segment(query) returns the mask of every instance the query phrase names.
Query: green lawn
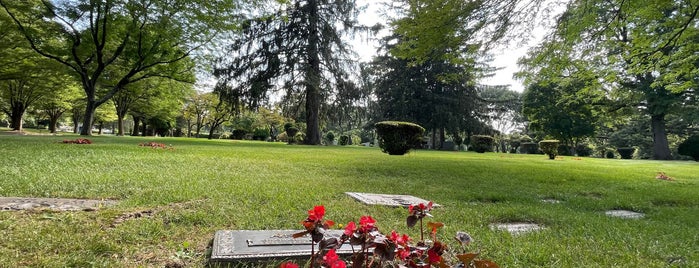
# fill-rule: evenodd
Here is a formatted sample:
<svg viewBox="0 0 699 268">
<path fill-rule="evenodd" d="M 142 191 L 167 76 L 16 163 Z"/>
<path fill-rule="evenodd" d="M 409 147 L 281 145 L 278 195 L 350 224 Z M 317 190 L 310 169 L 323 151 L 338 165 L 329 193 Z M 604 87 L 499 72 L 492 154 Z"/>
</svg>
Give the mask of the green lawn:
<svg viewBox="0 0 699 268">
<path fill-rule="evenodd" d="M 404 156 L 388 156 L 375 148 L 290 146 L 278 143 L 172 138 L 92 137 L 93 145 L 61 144 L 62 139 L 73 139 L 78 136 L 17 136 L 0 134 L 0 196 L 86 198 L 120 200 L 118 205 L 93 212 L 48 212 L 44 211 L 0 212 L 0 267 L 108 267 L 163 266 L 177 258 L 194 267 L 204 266 L 214 231 L 225 229 L 299 229 L 308 209 L 320 204 L 326 205 L 328 219 L 341 223 L 356 220 L 363 215 L 373 215 L 382 231 L 388 232 L 392 229 L 418 237 L 417 230 L 405 228 L 406 209 L 362 205 L 343 193 L 347 191 L 414 195 L 444 205 L 433 211 L 433 220 L 446 223 L 439 237 L 448 242 L 456 231 L 468 231 L 474 239 L 471 249 L 505 267 L 699 267 L 699 164 L 694 162 L 667 162 L 564 157 L 553 161 L 542 155 L 481 154 L 461 152 L 417 151 Z M 492 222 L 538 222 L 546 227 L 545 231 L 515 236 L 488 228 Z M 644 219 L 629 220 L 606 217 L 604 212 L 610 209 L 627 209 L 645 213 Z M 155 141 L 174 146 L 174 151 L 138 147 L 139 142 Z M 151 209 L 153 215 L 119 221 L 126 215 Z M 664 172 L 676 180 L 666 181 L 655 179 L 657 172 Z M 540 202 L 546 197 L 564 201 L 556 204 Z M 183 252 L 183 244 L 190 244 L 189 248 Z"/>
</svg>

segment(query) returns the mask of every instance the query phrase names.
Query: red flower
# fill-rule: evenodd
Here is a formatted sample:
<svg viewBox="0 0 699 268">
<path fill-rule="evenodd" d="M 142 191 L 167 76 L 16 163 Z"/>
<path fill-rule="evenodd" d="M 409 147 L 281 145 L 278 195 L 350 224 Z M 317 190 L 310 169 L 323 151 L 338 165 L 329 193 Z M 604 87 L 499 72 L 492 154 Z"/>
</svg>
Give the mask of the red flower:
<svg viewBox="0 0 699 268">
<path fill-rule="evenodd" d="M 438 253 L 431 249 L 429 250 L 428 251 L 428 255 L 429 263 L 438 263 L 441 261 L 441 257 Z"/>
<path fill-rule="evenodd" d="M 350 222 L 349 222 L 345 228 L 344 233 L 345 235 L 350 236 L 357 230 L 356 224 L 352 221 Z"/>
<path fill-rule="evenodd" d="M 375 227 L 376 220 L 375 220 L 370 216 L 362 216 L 360 219 L 360 224 L 362 233 L 363 232 L 368 232 L 374 229 Z"/>
<path fill-rule="evenodd" d="M 300 267 L 296 264 L 292 262 L 285 262 L 280 265 L 280 268 L 298 268 Z"/>
<path fill-rule="evenodd" d="M 399 259 L 404 261 L 410 257 L 411 253 L 409 249 L 401 248 L 397 250 L 396 255 Z"/>
<path fill-rule="evenodd" d="M 314 221 L 321 221 L 325 213 L 325 209 L 324 206 L 320 205 L 321 206 L 316 206 L 311 210 L 308 211 L 308 216 L 309 220 Z"/>
<path fill-rule="evenodd" d="M 346 268 L 346 265 L 344 261 L 340 260 L 338 255 L 336 253 L 335 249 L 330 249 L 323 258 L 323 260 L 327 267 L 334 268 Z"/>
</svg>

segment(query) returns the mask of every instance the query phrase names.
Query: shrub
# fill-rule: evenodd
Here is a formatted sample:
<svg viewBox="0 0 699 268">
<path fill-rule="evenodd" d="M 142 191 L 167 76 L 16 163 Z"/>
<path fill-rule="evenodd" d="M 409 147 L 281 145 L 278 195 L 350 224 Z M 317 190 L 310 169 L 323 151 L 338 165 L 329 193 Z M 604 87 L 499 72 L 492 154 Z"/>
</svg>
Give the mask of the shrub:
<svg viewBox="0 0 699 268">
<path fill-rule="evenodd" d="M 679 154 L 692 157 L 695 161 L 699 161 L 699 135 L 695 135 L 686 139 L 686 140 L 679 144 L 678 148 L 678 152 Z"/>
<path fill-rule="evenodd" d="M 352 145 L 361 145 L 361 140 L 360 136 L 356 135 L 352 135 L 350 140 Z"/>
<path fill-rule="evenodd" d="M 622 159 L 632 159 L 635 151 L 635 148 L 629 147 L 620 147 L 622 148 L 617 148 L 617 151 Z"/>
<path fill-rule="evenodd" d="M 375 124 L 376 129 L 376 133 L 378 137 L 379 145 L 383 152 L 387 153 L 390 155 L 403 155 L 420 143 L 422 135 L 426 129 L 414 123 L 393 121 L 383 121 Z"/>
<path fill-rule="evenodd" d="M 541 151 L 548 155 L 549 159 L 554 159 L 558 152 L 559 141 L 557 140 L 543 140 L 539 142 L 539 147 Z"/>
<path fill-rule="evenodd" d="M 306 136 L 307 135 L 303 132 L 299 132 L 294 135 L 294 142 L 297 143 L 301 144 L 304 143 Z"/>
<path fill-rule="evenodd" d="M 288 139 L 288 143 L 291 144 L 295 143 L 296 137 L 296 136 L 299 132 L 297 128 L 296 127 L 292 127 L 286 128 L 286 124 L 285 127 L 285 131 L 287 135 Z"/>
<path fill-rule="evenodd" d="M 606 158 L 610 159 L 614 159 L 615 157 L 614 151 L 612 150 L 606 150 L 605 155 Z"/>
<path fill-rule="evenodd" d="M 586 144 L 578 144 L 575 148 L 575 149 L 577 156 L 583 157 L 587 157 L 592 155 L 592 149 Z"/>
<path fill-rule="evenodd" d="M 262 141 L 266 140 L 269 136 L 269 130 L 265 128 L 255 128 L 253 132 L 253 139 L 256 140 L 262 140 Z"/>
<path fill-rule="evenodd" d="M 339 143 L 341 146 L 345 146 L 349 144 L 350 138 L 350 137 L 346 135 L 342 135 L 341 137 L 340 135 Z"/>
<path fill-rule="evenodd" d="M 286 142 L 288 142 L 288 137 L 286 132 L 281 132 L 281 133 L 277 135 L 276 139 L 279 141 Z"/>
<path fill-rule="evenodd" d="M 333 132 L 332 131 L 328 131 L 325 136 L 327 146 L 328 145 L 332 145 L 334 140 L 335 140 L 335 136 Z"/>
<path fill-rule="evenodd" d="M 538 145 L 537 143 L 529 142 L 522 142 L 520 146 L 520 153 L 527 154 L 537 154 L 538 152 Z"/>
<path fill-rule="evenodd" d="M 234 129 L 231 134 L 231 138 L 237 140 L 242 140 L 245 136 L 247 133 L 247 131 L 240 129 Z"/>
<path fill-rule="evenodd" d="M 565 144 L 560 144 L 557 149 L 558 155 L 567 156 L 573 156 L 573 147 Z"/>
<path fill-rule="evenodd" d="M 473 135 L 470 140 L 471 141 L 471 145 L 470 145 L 473 149 L 475 151 L 479 153 L 490 152 L 492 152 L 492 148 L 493 146 L 494 140 L 492 136 L 482 135 Z"/>
</svg>

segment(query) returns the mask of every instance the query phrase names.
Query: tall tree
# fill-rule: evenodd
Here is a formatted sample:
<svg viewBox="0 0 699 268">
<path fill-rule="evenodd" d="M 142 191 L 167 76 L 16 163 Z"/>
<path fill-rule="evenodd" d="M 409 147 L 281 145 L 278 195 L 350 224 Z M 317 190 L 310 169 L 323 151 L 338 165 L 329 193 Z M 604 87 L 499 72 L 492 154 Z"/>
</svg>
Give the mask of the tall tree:
<svg viewBox="0 0 699 268">
<path fill-rule="evenodd" d="M 696 95 L 697 82 L 697 66 L 699 62 L 699 29 L 696 25 L 699 5 L 695 0 L 661 0 L 639 1 L 611 0 L 577 0 L 570 3 L 566 12 L 560 17 L 555 31 L 542 46 L 538 48 L 539 54 L 548 55 L 572 52 L 571 56 L 577 64 L 583 63 L 598 70 L 598 79 L 604 80 L 609 96 L 618 96 L 612 107 L 620 107 L 619 102 L 636 108 L 649 116 L 653 139 L 653 158 L 663 160 L 673 159 L 667 138 L 666 119 L 668 115 L 680 112 L 686 104 L 686 100 Z"/>
<path fill-rule="evenodd" d="M 177 70 L 172 69 L 173 64 L 191 57 L 195 50 L 206 44 L 220 33 L 234 26 L 236 17 L 231 15 L 236 6 L 236 1 L 194 1 L 190 0 L 156 1 L 105 0 L 99 1 L 40 1 L 39 8 L 35 8 L 38 1 L 16 1 L 0 0 L 0 4 L 13 20 L 34 51 L 67 67 L 78 77 L 86 97 L 85 113 L 81 135 L 90 135 L 96 108 L 110 99 L 129 84 L 153 77 L 164 77 L 177 79 Z M 35 23 L 44 25 L 41 32 L 32 27 Z"/>
<path fill-rule="evenodd" d="M 321 143 L 320 124 L 320 108 L 324 101 L 330 98 L 338 87 L 349 81 L 348 69 L 351 62 L 348 57 L 350 52 L 342 37 L 347 31 L 357 26 L 356 17 L 358 12 L 354 0 L 295 0 L 281 6 L 277 12 L 248 19 L 243 25 L 242 33 L 236 36 L 228 54 L 233 56 L 222 59 L 215 74 L 230 85 L 221 95 L 237 109 L 243 106 L 255 109 L 271 94 L 281 89 L 287 99 L 300 95 L 305 108 L 306 134 L 305 143 L 316 145 Z"/>
</svg>

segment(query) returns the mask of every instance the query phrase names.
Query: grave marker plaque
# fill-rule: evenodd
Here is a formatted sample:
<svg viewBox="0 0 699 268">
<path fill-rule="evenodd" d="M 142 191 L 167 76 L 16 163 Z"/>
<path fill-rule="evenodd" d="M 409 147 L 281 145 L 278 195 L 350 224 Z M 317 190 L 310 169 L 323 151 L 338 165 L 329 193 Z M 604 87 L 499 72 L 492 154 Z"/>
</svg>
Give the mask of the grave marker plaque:
<svg viewBox="0 0 699 268">
<path fill-rule="evenodd" d="M 411 205 L 416 205 L 420 203 L 427 204 L 429 201 L 416 197 L 408 195 L 377 194 L 368 193 L 346 192 L 346 194 L 361 202 L 365 204 L 372 205 L 383 205 L 395 207 L 407 207 Z M 438 207 L 441 205 L 433 204 L 434 207 Z"/>
<path fill-rule="evenodd" d="M 215 233 L 211 257 L 211 261 L 218 262 L 250 261 L 280 258 L 310 257 L 311 251 L 311 240 L 309 235 L 298 238 L 293 238 L 292 235 L 302 231 L 300 230 L 222 230 Z M 343 244 L 337 253 L 343 255 L 351 254 L 352 250 L 350 244 Z M 343 232 L 340 230 L 327 230 L 325 238 L 334 237 L 339 239 Z"/>
</svg>

